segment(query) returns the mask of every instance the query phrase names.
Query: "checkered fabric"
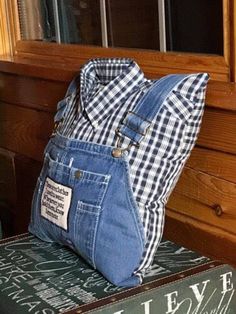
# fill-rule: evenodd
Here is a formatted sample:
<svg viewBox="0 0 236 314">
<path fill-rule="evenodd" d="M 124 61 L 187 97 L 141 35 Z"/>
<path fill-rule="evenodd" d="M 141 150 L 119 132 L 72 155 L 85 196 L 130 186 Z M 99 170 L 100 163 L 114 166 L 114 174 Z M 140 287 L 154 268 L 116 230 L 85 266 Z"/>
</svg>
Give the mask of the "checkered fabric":
<svg viewBox="0 0 236 314">
<path fill-rule="evenodd" d="M 165 204 L 195 143 L 200 127 L 203 111 L 206 85 L 208 78 L 208 74 L 194 74 L 188 76 L 174 88 L 162 105 L 160 110 L 153 121 L 149 131 L 141 143 L 139 148 L 132 146 L 127 157 L 130 165 L 130 178 L 134 196 L 138 206 L 145 231 L 146 243 L 145 251 L 139 268 L 136 272 L 137 275 L 142 275 L 152 263 L 153 257 L 162 235 L 163 229 Z M 90 61 L 81 69 L 80 76 L 75 79 L 80 82 L 71 95 L 66 94 L 68 99 L 63 121 L 57 129 L 60 134 L 67 137 L 115 147 L 117 138 L 115 131 L 125 117 L 128 111 L 131 111 L 152 84 L 153 81 L 146 79 L 139 67 L 132 59 L 94 59 Z M 121 139 L 122 148 L 129 144 L 128 137 Z"/>
</svg>

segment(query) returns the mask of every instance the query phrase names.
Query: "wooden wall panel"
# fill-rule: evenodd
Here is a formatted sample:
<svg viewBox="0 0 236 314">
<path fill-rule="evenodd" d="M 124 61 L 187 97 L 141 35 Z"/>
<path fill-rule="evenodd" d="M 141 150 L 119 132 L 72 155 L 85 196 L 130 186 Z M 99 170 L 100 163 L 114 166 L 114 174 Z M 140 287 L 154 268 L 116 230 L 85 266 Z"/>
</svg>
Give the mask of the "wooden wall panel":
<svg viewBox="0 0 236 314">
<path fill-rule="evenodd" d="M 16 188 L 15 173 L 15 169 L 14 160 L 15 154 L 6 150 L 0 148 L 0 201 L 4 202 L 10 206 L 15 204 L 16 200 Z"/>
<path fill-rule="evenodd" d="M 236 195 L 236 184 L 207 174 L 187 167 L 186 166 L 176 186 L 175 190 L 179 193 L 193 199 L 197 200 L 202 203 L 212 207 L 216 205 L 221 205 L 224 211 L 228 211 L 230 213 L 235 213 Z"/>
<path fill-rule="evenodd" d="M 194 168 L 195 170 L 204 172 L 216 177 L 236 183 L 236 155 L 228 154 L 213 150 L 201 148 L 202 147 L 195 147 L 192 152 L 190 157 L 186 165 L 190 168 Z"/>
<path fill-rule="evenodd" d="M 16 137 L 17 138 L 16 144 L 18 145 L 17 131 L 20 137 L 21 135 L 23 143 L 25 137 L 24 133 L 29 135 L 30 128 L 32 128 L 31 135 L 28 140 L 36 143 L 42 136 L 45 140 L 44 145 L 53 126 L 53 115 L 57 106 L 51 103 L 58 100 L 50 96 L 50 91 L 46 90 L 45 95 L 41 98 L 39 95 L 40 89 L 44 84 L 35 82 L 31 91 L 37 90 L 35 99 L 29 97 L 26 101 L 31 102 L 31 104 L 23 103 L 18 103 L 17 108 L 11 104 L 3 103 L 0 104 L 0 120 L 2 124 L 1 129 L 3 139 L 0 139 L 3 144 L 6 140 L 12 143 Z M 227 111 L 213 110 L 208 108 L 205 112 L 201 130 L 197 144 L 206 148 L 217 149 L 221 151 L 236 154 L 236 114 Z M 5 94 L 4 100 L 11 99 L 9 100 L 13 103 L 17 101 L 17 96 L 8 96 Z M 14 145 L 7 146 L 5 145 L 1 146 L 15 151 L 20 152 L 18 148 L 15 150 Z M 13 139 L 9 136 L 13 134 L 17 134 Z M 28 157 L 36 157 L 31 153 Z M 51 113 L 43 113 L 43 111 L 53 112 Z M 41 99 L 45 100 L 40 105 Z M 30 150 L 26 149 L 25 154 L 29 151 Z M 224 130 L 224 132 L 219 132 L 219 130 Z M 32 104 L 37 102 L 40 104 Z M 26 107 L 24 112 L 23 107 Z M 234 162 L 229 163 L 234 165 Z M 37 129 L 39 132 L 35 133 Z"/>
<path fill-rule="evenodd" d="M 236 267 L 235 250 L 236 244 L 236 240 L 235 235 L 203 222 L 197 221 L 195 219 L 185 216 L 180 213 L 174 212 L 167 209 L 166 226 L 165 224 L 164 238 L 171 239 L 177 243 L 178 243 L 201 253 L 206 256 L 212 257 L 226 262 Z"/>
<path fill-rule="evenodd" d="M 107 57 L 122 57 L 135 59 L 149 77 L 156 77 L 157 74 L 162 75 L 173 73 L 190 73 L 206 71 L 207 70 L 211 75 L 212 79 L 220 81 L 229 81 L 229 70 L 228 65 L 225 64 L 225 60 L 220 56 L 201 55 L 201 58 L 198 55 L 182 53 L 170 53 L 166 54 L 145 50 L 128 49 L 110 48 L 109 49 L 93 46 L 71 45 L 56 45 L 52 43 L 37 42 L 31 41 L 19 41 L 16 48 L 18 57 L 31 61 L 36 57 L 35 64 L 41 60 L 45 63 L 46 61 L 51 62 L 58 63 L 58 66 L 67 66 L 72 69 L 77 65 L 77 70 L 86 60 L 98 57 L 102 58 Z"/>
<path fill-rule="evenodd" d="M 236 154 L 236 113 L 224 110 L 219 110 L 208 108 L 205 111 L 201 128 L 197 144 L 204 147 L 231 153 Z"/>
<path fill-rule="evenodd" d="M 49 80 L 42 79 L 16 75 L 5 73 L 0 73 L 1 90 L 1 94 L 0 98 L 2 102 L 6 102 L 12 104 L 18 105 L 25 106 L 46 111 L 55 112 L 57 101 L 63 98 L 65 93 L 67 84 L 66 83 Z"/>
<path fill-rule="evenodd" d="M 221 108 L 222 109 L 226 109 L 234 111 L 236 111 L 236 84 L 234 83 L 225 83 L 217 81 L 214 81 L 210 80 L 208 84 L 208 86 L 206 96 L 206 100 L 207 104 L 213 107 Z"/>
<path fill-rule="evenodd" d="M 26 232 L 28 227 L 29 219 L 30 221 L 31 204 L 33 193 L 36 183 L 36 181 L 41 169 L 42 163 L 24 156 L 22 155 L 16 154 L 15 159 L 15 170 L 16 176 L 17 198 L 16 205 L 14 209 L 14 233 L 18 234 Z"/>
<path fill-rule="evenodd" d="M 72 78 L 80 71 L 80 66 L 75 61 L 71 66 L 67 63 L 65 67 L 61 62 L 57 65 L 53 63 L 51 59 L 43 60 L 43 61 L 31 59 L 26 59 L 16 56 L 15 58 L 15 62 L 0 61 L 0 66 L 1 74 L 6 73 L 19 76 L 28 77 L 32 79 L 35 78 L 43 79 L 47 81 L 61 82 L 67 86 Z M 236 84 L 233 83 L 216 81 L 211 79 L 208 85 L 206 97 L 206 102 L 209 107 L 219 108 L 229 110 L 236 111 Z M 156 74 L 152 78 L 157 78 L 161 76 Z M 86 62 L 87 58 L 83 61 Z"/>
<path fill-rule="evenodd" d="M 176 212 L 185 216 L 190 217 L 196 221 L 199 221 L 199 223 L 205 222 L 207 229 L 207 225 L 211 225 L 215 227 L 226 231 L 233 234 L 236 234 L 235 224 L 232 223 L 232 220 L 236 220 L 236 210 L 224 210 L 219 216 L 219 212 L 213 207 L 215 206 L 210 206 L 174 191 L 170 197 L 167 206 L 169 209 L 169 211 Z"/>
<path fill-rule="evenodd" d="M 0 102 L 0 146 L 11 151 L 18 153 L 37 160 L 41 160 L 44 148 L 47 143 L 53 127 L 53 116 L 51 113 L 20 107 L 13 105 Z"/>
</svg>

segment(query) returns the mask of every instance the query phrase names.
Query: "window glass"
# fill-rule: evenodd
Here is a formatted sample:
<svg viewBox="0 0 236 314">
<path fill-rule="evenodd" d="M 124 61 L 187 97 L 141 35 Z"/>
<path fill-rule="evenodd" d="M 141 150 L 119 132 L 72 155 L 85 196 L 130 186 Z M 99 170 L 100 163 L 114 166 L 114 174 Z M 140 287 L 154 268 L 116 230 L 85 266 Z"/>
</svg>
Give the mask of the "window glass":
<svg viewBox="0 0 236 314">
<path fill-rule="evenodd" d="M 27 39 L 49 41 L 61 43 L 84 44 L 95 45 L 107 47 L 122 47 L 148 49 L 167 51 L 173 51 L 203 53 L 223 55 L 223 7 L 222 0 L 117 0 L 18 0 L 18 4 L 20 16 L 21 35 L 23 40 Z"/>
<path fill-rule="evenodd" d="M 108 0 L 107 3 L 108 34 L 109 34 L 109 46 L 138 48 L 159 50 L 159 36 L 158 13 L 158 2 L 155 0 L 142 1 L 144 0 L 123 0 L 119 1 L 115 0 Z"/>
<path fill-rule="evenodd" d="M 99 0 L 58 0 L 18 0 L 18 7 L 20 18 L 21 38 L 28 40 L 41 40 L 60 43 L 81 44 L 102 45 L 101 24 Z"/>
<path fill-rule="evenodd" d="M 197 52 L 223 55 L 223 23 L 222 0 L 166 0 L 166 18 L 167 50 L 172 51 Z"/>
</svg>

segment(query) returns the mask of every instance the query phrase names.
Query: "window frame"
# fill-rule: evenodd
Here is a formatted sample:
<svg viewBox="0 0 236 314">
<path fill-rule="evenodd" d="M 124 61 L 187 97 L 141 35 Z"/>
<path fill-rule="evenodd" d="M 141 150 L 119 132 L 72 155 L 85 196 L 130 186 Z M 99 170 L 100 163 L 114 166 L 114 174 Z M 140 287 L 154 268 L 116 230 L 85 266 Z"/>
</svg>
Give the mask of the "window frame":
<svg viewBox="0 0 236 314">
<path fill-rule="evenodd" d="M 43 66 L 51 66 L 64 69 L 63 68 L 67 67 L 72 69 L 83 64 L 86 60 L 97 57 L 127 57 L 135 59 L 142 68 L 146 75 L 152 78 L 161 76 L 172 73 L 208 72 L 213 80 L 228 82 L 235 82 L 236 78 L 236 64 L 235 60 L 236 48 L 236 43 L 235 39 L 236 33 L 236 5 L 233 0 L 222 0 L 223 11 L 224 43 L 224 56 L 178 52 L 163 52 L 148 50 L 125 48 L 105 48 L 96 46 L 74 45 L 51 43 L 32 41 L 24 41 L 20 39 L 20 32 L 17 8 L 17 0 L 0 0 L 0 14 L 1 20 L 0 24 L 1 28 L 0 35 L 0 49 L 1 59 L 10 60 L 14 62 L 20 62 L 41 64 Z"/>
</svg>

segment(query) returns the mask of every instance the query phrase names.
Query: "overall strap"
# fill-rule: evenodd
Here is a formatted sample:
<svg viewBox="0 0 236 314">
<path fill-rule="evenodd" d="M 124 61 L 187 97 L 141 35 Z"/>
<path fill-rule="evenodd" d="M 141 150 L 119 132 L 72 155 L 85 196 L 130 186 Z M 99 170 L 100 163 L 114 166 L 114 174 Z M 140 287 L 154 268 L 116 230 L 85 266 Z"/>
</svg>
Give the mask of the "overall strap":
<svg viewBox="0 0 236 314">
<path fill-rule="evenodd" d="M 137 104 L 134 108 L 133 111 L 129 111 L 123 121 L 121 127 L 117 129 L 118 136 L 123 136 L 129 138 L 133 143 L 138 145 L 146 134 L 153 120 L 159 111 L 162 105 L 174 87 L 189 75 L 177 75 L 170 75 L 166 76 L 155 82 Z"/>
<path fill-rule="evenodd" d="M 65 95 L 64 99 L 58 102 L 57 107 L 57 111 L 54 117 L 54 121 L 56 124 L 63 120 L 63 119 L 65 116 L 69 106 L 68 106 L 73 100 L 76 94 L 78 85 L 79 85 L 80 79 L 80 75 L 75 76 L 70 83 Z"/>
</svg>

